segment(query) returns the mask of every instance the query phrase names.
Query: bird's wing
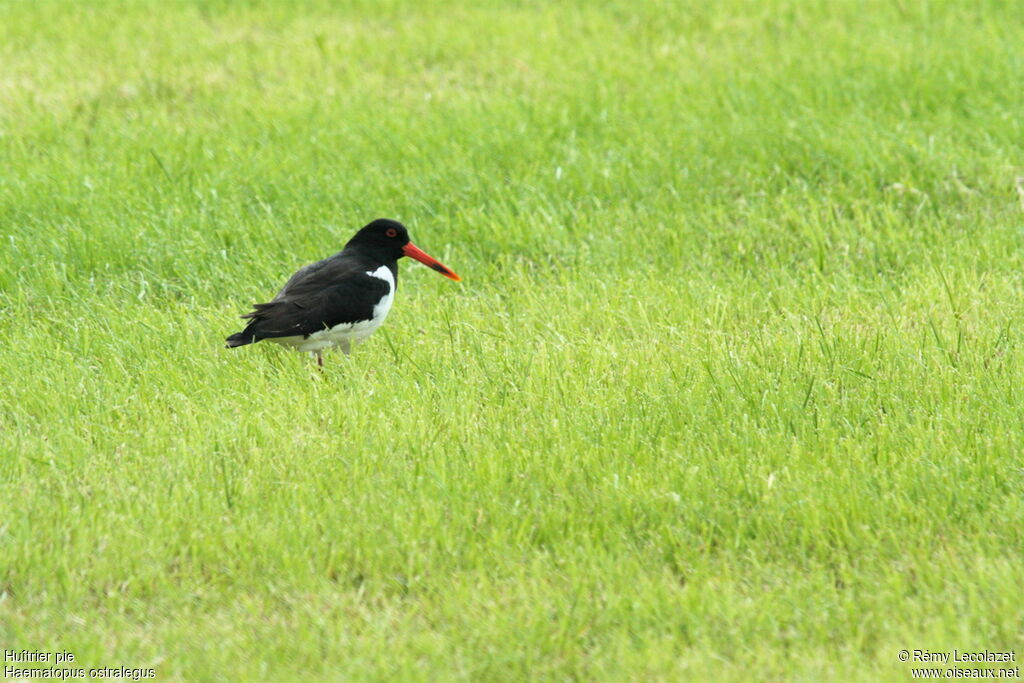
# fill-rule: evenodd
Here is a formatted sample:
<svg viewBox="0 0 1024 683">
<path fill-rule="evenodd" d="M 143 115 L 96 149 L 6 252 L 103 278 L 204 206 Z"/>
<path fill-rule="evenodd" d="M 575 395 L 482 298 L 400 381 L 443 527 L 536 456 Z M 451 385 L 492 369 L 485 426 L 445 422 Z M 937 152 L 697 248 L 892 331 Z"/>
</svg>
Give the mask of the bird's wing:
<svg viewBox="0 0 1024 683">
<path fill-rule="evenodd" d="M 296 296 L 321 291 L 353 274 L 359 273 L 365 270 L 358 262 L 343 251 L 330 257 L 303 267 L 294 273 L 274 298 L 275 301 L 289 296 Z"/>
<path fill-rule="evenodd" d="M 364 271 L 351 271 L 339 276 L 327 277 L 323 267 L 317 269 L 318 263 L 297 272 L 272 302 L 254 305 L 254 311 L 241 317 L 252 319 L 246 329 L 256 342 L 260 339 L 301 335 L 305 336 L 341 324 L 372 319 L 374 306 L 390 292 L 390 285 L 382 279 L 371 276 Z"/>
</svg>

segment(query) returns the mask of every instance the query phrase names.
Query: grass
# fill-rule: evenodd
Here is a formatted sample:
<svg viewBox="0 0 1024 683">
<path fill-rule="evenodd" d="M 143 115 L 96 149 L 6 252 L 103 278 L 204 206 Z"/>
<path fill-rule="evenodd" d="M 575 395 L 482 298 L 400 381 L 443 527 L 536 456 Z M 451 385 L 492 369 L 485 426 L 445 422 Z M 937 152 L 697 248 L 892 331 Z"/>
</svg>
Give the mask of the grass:
<svg viewBox="0 0 1024 683">
<path fill-rule="evenodd" d="M 910 679 L 899 649 L 1024 650 L 1024 429 L 1021 331 L 1024 239 L 1024 5 L 995 1 L 537 2 L 7 2 L 0 3 L 0 635 L 0 648 L 73 651 L 78 666 L 154 667 L 160 680 L 481 679 Z M 401 263 L 401 289 L 388 323 L 349 358 L 331 355 L 321 375 L 307 357 L 264 344 L 228 352 L 221 341 L 298 266 L 335 252 L 358 226 L 380 215 L 404 220 L 417 243 L 464 277 L 457 285 L 414 263 Z"/>
</svg>

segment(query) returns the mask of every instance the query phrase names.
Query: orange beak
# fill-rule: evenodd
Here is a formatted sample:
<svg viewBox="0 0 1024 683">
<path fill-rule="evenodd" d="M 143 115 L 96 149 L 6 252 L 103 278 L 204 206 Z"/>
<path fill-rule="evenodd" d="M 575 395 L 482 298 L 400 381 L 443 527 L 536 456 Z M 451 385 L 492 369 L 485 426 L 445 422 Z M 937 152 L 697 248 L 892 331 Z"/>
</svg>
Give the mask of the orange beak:
<svg viewBox="0 0 1024 683">
<path fill-rule="evenodd" d="M 427 254 L 410 242 L 405 245 L 403 249 L 404 255 L 414 259 L 422 263 L 445 276 L 456 281 L 462 280 L 457 274 L 437 260 Z"/>
</svg>

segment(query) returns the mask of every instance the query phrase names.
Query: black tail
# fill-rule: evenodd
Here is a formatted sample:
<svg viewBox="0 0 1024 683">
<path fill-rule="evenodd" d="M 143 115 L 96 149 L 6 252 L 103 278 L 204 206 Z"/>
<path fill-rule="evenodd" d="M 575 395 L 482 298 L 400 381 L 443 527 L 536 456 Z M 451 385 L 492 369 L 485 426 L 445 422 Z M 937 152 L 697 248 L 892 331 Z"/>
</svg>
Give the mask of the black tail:
<svg viewBox="0 0 1024 683">
<path fill-rule="evenodd" d="M 233 348 L 253 343 L 255 340 L 252 333 L 247 328 L 245 331 L 234 334 L 230 336 L 226 339 L 227 343 L 225 348 Z"/>
</svg>

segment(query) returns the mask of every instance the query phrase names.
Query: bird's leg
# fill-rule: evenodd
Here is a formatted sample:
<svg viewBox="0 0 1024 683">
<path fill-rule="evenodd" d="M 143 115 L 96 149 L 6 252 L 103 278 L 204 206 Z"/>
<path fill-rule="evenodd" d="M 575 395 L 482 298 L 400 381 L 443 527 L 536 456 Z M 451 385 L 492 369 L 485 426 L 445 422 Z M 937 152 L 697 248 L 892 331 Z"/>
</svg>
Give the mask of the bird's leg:
<svg viewBox="0 0 1024 683">
<path fill-rule="evenodd" d="M 346 356 L 351 354 L 351 347 L 350 340 L 346 339 L 340 342 L 340 347 L 343 352 Z"/>
<path fill-rule="evenodd" d="M 323 368 L 324 365 L 322 356 L 322 352 L 319 350 L 313 352 L 316 358 L 319 368 Z"/>
</svg>

